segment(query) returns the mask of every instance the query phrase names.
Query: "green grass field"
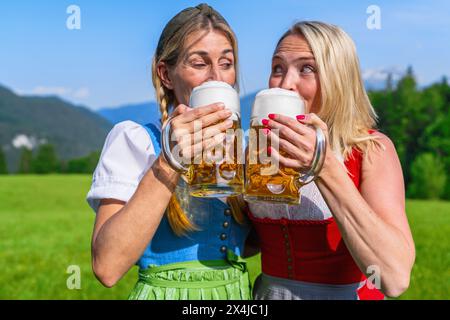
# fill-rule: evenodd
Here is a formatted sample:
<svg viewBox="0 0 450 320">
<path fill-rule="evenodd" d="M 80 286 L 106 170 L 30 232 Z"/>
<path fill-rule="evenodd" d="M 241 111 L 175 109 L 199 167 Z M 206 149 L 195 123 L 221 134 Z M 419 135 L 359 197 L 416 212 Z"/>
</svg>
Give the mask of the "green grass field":
<svg viewBox="0 0 450 320">
<path fill-rule="evenodd" d="M 52 176 L 0 176 L 0 264 L 2 268 L 0 276 L 0 299 L 125 299 L 136 281 L 137 267 L 133 268 L 114 288 L 106 289 L 95 279 L 90 266 L 90 239 L 95 215 L 84 200 L 90 185 L 90 176 L 82 175 L 64 176 L 54 175 Z M 407 201 L 408 216 L 413 231 L 417 252 L 416 264 L 413 270 L 410 288 L 400 299 L 450 299 L 450 202 Z M 81 290 L 68 290 L 66 282 L 69 276 L 66 269 L 73 264 L 79 266 L 81 271 Z M 249 262 L 252 279 L 260 272 L 259 257 L 254 257 Z"/>
</svg>

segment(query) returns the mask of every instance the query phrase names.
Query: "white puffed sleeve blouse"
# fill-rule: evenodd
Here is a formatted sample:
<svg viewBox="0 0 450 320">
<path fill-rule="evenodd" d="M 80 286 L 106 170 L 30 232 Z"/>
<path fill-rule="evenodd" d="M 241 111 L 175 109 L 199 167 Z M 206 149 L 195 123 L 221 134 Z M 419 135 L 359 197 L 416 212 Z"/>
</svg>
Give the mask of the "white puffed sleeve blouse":
<svg viewBox="0 0 450 320">
<path fill-rule="evenodd" d="M 91 187 L 87 195 L 87 201 L 92 209 L 97 212 L 101 199 L 115 199 L 126 202 L 132 197 L 140 181 L 156 159 L 155 149 L 147 130 L 139 124 L 132 121 L 125 121 L 115 125 L 109 133 L 107 137 L 97 166 L 93 174 L 93 178 Z"/>
</svg>

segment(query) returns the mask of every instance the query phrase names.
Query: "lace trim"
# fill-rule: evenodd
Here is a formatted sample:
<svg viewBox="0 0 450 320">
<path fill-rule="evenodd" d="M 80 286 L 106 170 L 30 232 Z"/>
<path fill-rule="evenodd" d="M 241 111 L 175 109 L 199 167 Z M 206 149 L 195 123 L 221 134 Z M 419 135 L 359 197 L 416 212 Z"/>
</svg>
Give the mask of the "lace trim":
<svg viewBox="0 0 450 320">
<path fill-rule="evenodd" d="M 328 207 L 320 191 L 315 182 L 312 182 L 300 189 L 301 199 L 300 204 L 293 206 L 282 204 L 276 204 L 260 202 L 258 203 L 249 203 L 248 207 L 252 213 L 253 217 L 262 220 L 267 219 L 270 221 L 284 219 L 292 221 L 309 221 L 305 223 L 317 223 L 321 221 L 328 221 L 332 216 L 331 211 Z M 334 152 L 340 163 L 345 167 L 343 155 L 337 152 Z"/>
<path fill-rule="evenodd" d="M 250 220 L 256 223 L 262 224 L 283 225 L 301 225 L 299 226 L 305 225 L 303 226 L 312 225 L 326 225 L 330 224 L 334 222 L 334 218 L 332 217 L 329 218 L 325 220 L 293 220 L 285 218 L 274 219 L 266 217 L 265 218 L 261 218 L 257 217 L 248 209 L 247 208 L 247 213 Z"/>
</svg>

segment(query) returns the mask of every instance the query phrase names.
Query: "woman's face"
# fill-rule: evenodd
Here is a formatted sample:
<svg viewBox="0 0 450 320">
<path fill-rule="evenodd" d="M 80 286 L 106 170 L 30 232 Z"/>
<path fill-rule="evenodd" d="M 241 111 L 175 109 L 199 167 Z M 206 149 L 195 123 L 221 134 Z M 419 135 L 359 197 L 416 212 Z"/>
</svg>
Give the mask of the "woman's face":
<svg viewBox="0 0 450 320">
<path fill-rule="evenodd" d="M 269 88 L 281 88 L 294 91 L 301 95 L 305 101 L 306 105 L 306 113 L 318 113 L 320 106 L 320 86 L 316 63 L 311 49 L 307 41 L 303 36 L 294 34 L 286 37 L 279 45 L 272 59 L 272 68 L 269 83 Z"/>
<path fill-rule="evenodd" d="M 202 32 L 197 32 L 188 36 L 185 42 L 184 53 L 180 58 L 176 66 L 168 70 L 168 74 L 171 84 L 173 90 L 178 103 L 188 105 L 190 95 L 193 89 L 206 81 L 222 81 L 234 86 L 236 77 L 235 63 L 235 59 L 232 46 L 227 37 L 219 31 L 211 30 L 206 35 Z"/>
</svg>

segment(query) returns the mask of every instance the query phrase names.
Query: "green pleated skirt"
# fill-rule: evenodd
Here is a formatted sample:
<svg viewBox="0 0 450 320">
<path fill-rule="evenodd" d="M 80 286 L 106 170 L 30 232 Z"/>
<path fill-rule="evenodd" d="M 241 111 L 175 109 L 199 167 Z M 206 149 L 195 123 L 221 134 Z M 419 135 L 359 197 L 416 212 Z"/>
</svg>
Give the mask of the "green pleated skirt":
<svg viewBox="0 0 450 320">
<path fill-rule="evenodd" d="M 139 279 L 129 296 L 129 300 L 251 300 L 251 286 L 245 261 L 229 251 L 227 255 L 227 260 L 199 261 L 192 261 L 176 263 L 159 266 L 151 266 L 145 270 L 139 269 Z"/>
</svg>

